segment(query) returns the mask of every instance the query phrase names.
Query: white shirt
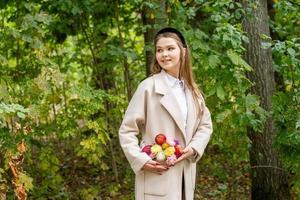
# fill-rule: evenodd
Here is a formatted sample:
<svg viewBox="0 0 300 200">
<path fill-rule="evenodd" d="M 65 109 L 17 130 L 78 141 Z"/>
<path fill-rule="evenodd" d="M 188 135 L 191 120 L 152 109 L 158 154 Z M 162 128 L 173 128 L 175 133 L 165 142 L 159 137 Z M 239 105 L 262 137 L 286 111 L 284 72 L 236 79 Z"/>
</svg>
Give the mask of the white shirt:
<svg viewBox="0 0 300 200">
<path fill-rule="evenodd" d="M 162 70 L 165 74 L 166 72 L 166 81 L 169 86 L 170 86 L 171 90 L 171 91 L 174 95 L 177 101 L 182 114 L 184 119 L 184 126 L 186 129 L 187 113 L 187 102 L 186 100 L 184 80 L 180 80 L 174 77 L 163 70 Z"/>
</svg>

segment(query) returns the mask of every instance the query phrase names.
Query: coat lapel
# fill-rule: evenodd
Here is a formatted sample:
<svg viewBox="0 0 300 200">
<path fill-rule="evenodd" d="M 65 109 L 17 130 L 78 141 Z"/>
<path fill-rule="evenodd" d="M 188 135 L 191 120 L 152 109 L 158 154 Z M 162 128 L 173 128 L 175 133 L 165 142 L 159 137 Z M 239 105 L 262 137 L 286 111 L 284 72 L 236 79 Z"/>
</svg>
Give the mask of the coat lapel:
<svg viewBox="0 0 300 200">
<path fill-rule="evenodd" d="M 163 96 L 160 101 L 162 105 L 168 112 L 174 120 L 181 131 L 185 140 L 186 144 L 188 144 L 192 138 L 195 131 L 196 125 L 198 124 L 199 118 L 197 115 L 196 108 L 197 108 L 194 102 L 194 101 L 191 90 L 185 85 L 185 90 L 187 105 L 188 116 L 187 117 L 187 125 L 185 130 L 184 123 L 184 119 L 180 110 L 179 105 L 175 98 L 176 98 L 172 92 L 165 79 L 165 74 L 163 74 L 167 72 L 161 72 L 161 73 L 154 75 L 155 92 L 159 94 L 164 95 Z M 203 103 L 201 98 L 198 99 L 200 105 Z M 202 112 L 202 110 L 199 111 Z"/>
<path fill-rule="evenodd" d="M 171 91 L 171 87 L 170 89 L 165 79 L 165 72 L 161 72 L 161 73 L 154 75 L 155 92 L 159 94 L 163 95 L 163 96 L 160 101 L 160 102 L 162 105 L 164 107 L 174 120 L 177 125 L 181 131 L 183 135 L 185 140 L 186 140 L 186 132 L 184 126 L 184 119 L 181 113 L 178 102 L 176 100 L 174 95 Z"/>
</svg>

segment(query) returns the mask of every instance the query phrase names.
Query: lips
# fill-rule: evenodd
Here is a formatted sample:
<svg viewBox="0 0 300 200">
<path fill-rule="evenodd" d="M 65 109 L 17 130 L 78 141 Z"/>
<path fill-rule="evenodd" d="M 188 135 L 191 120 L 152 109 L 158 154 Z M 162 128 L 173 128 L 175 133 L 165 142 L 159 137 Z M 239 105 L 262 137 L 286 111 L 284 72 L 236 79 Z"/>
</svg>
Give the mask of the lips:
<svg viewBox="0 0 300 200">
<path fill-rule="evenodd" d="M 164 63 L 171 62 L 171 59 L 167 59 L 169 60 L 163 60 L 162 62 Z"/>
</svg>

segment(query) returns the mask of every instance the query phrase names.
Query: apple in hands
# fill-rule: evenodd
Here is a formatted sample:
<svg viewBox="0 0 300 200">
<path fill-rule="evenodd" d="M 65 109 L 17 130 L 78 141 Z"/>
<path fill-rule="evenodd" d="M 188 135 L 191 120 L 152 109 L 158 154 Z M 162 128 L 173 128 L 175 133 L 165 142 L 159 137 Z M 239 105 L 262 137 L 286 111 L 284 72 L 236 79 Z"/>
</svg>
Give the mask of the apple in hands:
<svg viewBox="0 0 300 200">
<path fill-rule="evenodd" d="M 167 138 L 166 137 L 164 134 L 158 134 L 155 138 L 155 140 L 156 144 L 161 145 L 165 143 L 166 143 Z"/>
</svg>

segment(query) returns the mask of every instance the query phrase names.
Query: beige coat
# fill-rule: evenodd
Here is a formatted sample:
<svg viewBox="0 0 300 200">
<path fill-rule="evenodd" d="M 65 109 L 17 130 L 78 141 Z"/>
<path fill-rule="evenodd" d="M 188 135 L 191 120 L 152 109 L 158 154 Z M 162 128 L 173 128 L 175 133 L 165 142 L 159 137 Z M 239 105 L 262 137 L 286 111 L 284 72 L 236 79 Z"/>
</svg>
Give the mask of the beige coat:
<svg viewBox="0 0 300 200">
<path fill-rule="evenodd" d="M 209 111 L 205 105 L 203 98 L 199 99 L 201 107 L 201 117 L 196 117 L 196 107 L 193 101 L 191 92 L 186 86 L 185 90 L 187 102 L 188 113 L 186 130 L 184 127 L 184 120 L 178 104 L 165 79 L 166 73 L 163 71 L 142 81 L 138 87 L 129 104 L 119 131 L 119 137 L 121 146 L 132 168 L 136 175 L 135 184 L 135 196 L 136 200 L 181 200 L 182 192 L 182 176 L 184 173 L 184 180 L 186 200 L 192 200 L 194 195 L 196 171 L 196 162 L 201 158 L 208 143 L 212 132 L 212 126 L 211 117 Z M 158 175 L 141 169 L 146 162 L 151 159 L 146 153 L 141 152 L 140 145 L 147 144 L 152 144 L 157 133 L 163 133 L 171 140 L 177 139 L 183 147 L 190 146 L 198 153 L 197 157 L 185 160 L 172 167 L 162 175 Z M 140 132 L 140 137 L 137 136 Z M 140 142 L 138 138 L 141 138 Z"/>
</svg>

